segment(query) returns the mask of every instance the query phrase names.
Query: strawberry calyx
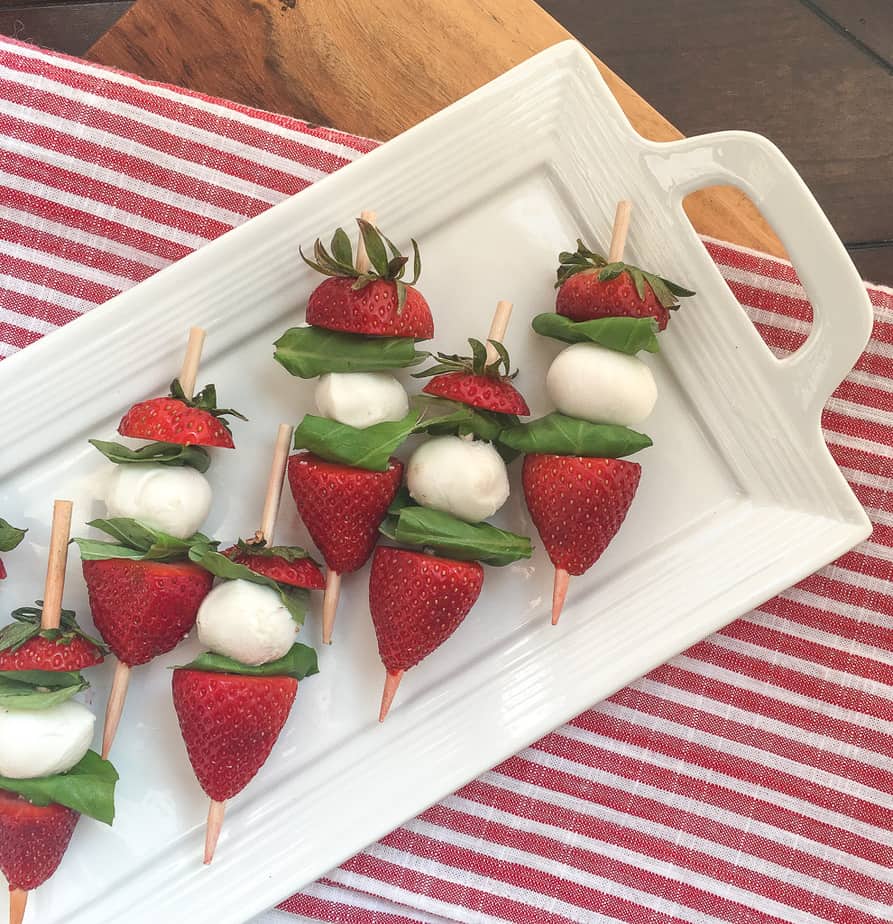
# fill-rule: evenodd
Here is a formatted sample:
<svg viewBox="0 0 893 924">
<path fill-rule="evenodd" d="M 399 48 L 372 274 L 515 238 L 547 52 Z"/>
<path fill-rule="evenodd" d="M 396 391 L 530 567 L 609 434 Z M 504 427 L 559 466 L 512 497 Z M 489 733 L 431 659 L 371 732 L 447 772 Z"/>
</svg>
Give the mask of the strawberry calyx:
<svg viewBox="0 0 893 924">
<path fill-rule="evenodd" d="M 325 578 L 318 563 L 301 547 L 293 546 L 268 546 L 259 530 L 252 539 L 246 540 L 240 538 L 234 546 L 224 550 L 222 554 L 231 560 L 248 568 L 256 573 L 271 578 L 281 585 L 320 590 L 325 589 Z"/>
<path fill-rule="evenodd" d="M 415 285 L 421 273 L 421 260 L 417 242 L 412 238 L 413 258 L 413 278 L 408 282 L 403 281 L 409 258 L 401 254 L 395 245 L 373 225 L 361 218 L 356 218 L 370 264 L 369 269 L 362 272 L 356 268 L 350 238 L 341 227 L 335 230 L 328 250 L 319 238 L 314 242 L 314 259 L 308 258 L 299 247 L 301 258 L 312 268 L 325 276 L 351 278 L 355 279 L 352 289 L 358 290 L 378 279 L 394 282 L 397 290 L 397 312 L 401 312 L 406 300 L 406 287 Z"/>
<path fill-rule="evenodd" d="M 230 430 L 230 422 L 223 418 L 227 416 L 235 417 L 243 421 L 248 421 L 247 417 L 234 409 L 217 407 L 216 385 L 212 384 L 207 385 L 191 398 L 187 397 L 177 377 L 171 383 L 169 397 L 181 402 L 188 407 L 204 411 L 217 419 L 226 429 Z"/>
<path fill-rule="evenodd" d="M 444 353 L 428 354 L 432 359 L 436 360 L 435 365 L 412 375 L 416 378 L 435 376 L 447 373 L 458 372 L 481 376 L 482 375 L 497 379 L 510 380 L 517 376 L 519 370 L 512 372 L 510 358 L 507 350 L 501 342 L 494 340 L 488 340 L 498 355 L 494 361 L 487 363 L 487 347 L 478 339 L 468 338 L 472 354 L 470 357 Z"/>
<path fill-rule="evenodd" d="M 0 632 L 0 652 L 15 652 L 36 636 L 60 645 L 70 645 L 74 640 L 79 638 L 84 640 L 95 648 L 101 657 L 109 652 L 103 644 L 86 633 L 78 626 L 75 611 L 62 609 L 59 628 L 51 629 L 41 629 L 41 621 L 43 610 L 43 600 L 37 600 L 35 606 L 22 606 L 12 611 L 13 622 L 5 626 Z"/>
<path fill-rule="evenodd" d="M 679 306 L 679 298 L 690 297 L 697 294 L 676 283 L 623 261 L 610 262 L 602 255 L 592 251 L 578 238 L 576 252 L 560 252 L 555 288 L 560 288 L 571 276 L 584 272 L 597 272 L 598 280 L 607 282 L 614 279 L 625 272 L 630 275 L 640 301 L 646 298 L 646 285 L 651 289 L 662 306 L 669 310 L 677 310 Z"/>
</svg>

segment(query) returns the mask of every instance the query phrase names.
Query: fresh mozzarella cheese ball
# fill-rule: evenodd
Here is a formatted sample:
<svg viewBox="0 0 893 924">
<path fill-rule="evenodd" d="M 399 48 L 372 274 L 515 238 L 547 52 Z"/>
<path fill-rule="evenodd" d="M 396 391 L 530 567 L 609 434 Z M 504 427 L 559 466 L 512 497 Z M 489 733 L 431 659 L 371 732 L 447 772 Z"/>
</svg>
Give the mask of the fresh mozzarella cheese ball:
<svg viewBox="0 0 893 924">
<path fill-rule="evenodd" d="M 384 372 L 368 372 L 364 373 L 326 373 L 320 376 L 315 391 L 315 400 L 320 414 L 343 424 L 362 429 L 386 421 L 398 421 L 407 415 L 409 407 L 407 394 L 401 383 L 391 374 Z"/>
<path fill-rule="evenodd" d="M 175 467 L 147 463 L 117 465 L 108 483 L 105 498 L 109 516 L 132 518 L 148 526 L 182 539 L 188 538 L 201 528 L 210 510 L 212 498 L 210 485 L 203 475 L 191 467 Z"/>
<path fill-rule="evenodd" d="M 407 484 L 410 495 L 421 505 L 449 513 L 467 522 L 477 523 L 491 516 L 503 506 L 509 495 L 509 483 L 505 463 L 491 443 L 483 441 L 470 441 L 454 436 L 440 436 L 425 442 L 411 456 L 407 469 Z"/>
<path fill-rule="evenodd" d="M 552 363 L 546 378 L 547 391 L 557 410 L 566 415 L 592 422 L 627 426 L 640 423 L 650 415 L 657 398 L 657 388 L 650 368 L 635 357 L 591 343 L 577 343 L 563 350 Z"/>
<path fill-rule="evenodd" d="M 95 715 L 82 704 L 70 700 L 45 709 L 28 709 L 0 708 L 0 776 L 15 779 L 27 779 L 48 776 L 66 772 L 76 765 L 88 751 L 93 737 Z"/>
<path fill-rule="evenodd" d="M 284 656 L 294 644 L 297 626 L 275 590 L 270 587 L 239 579 L 223 582 L 212 589 L 202 602 L 197 615 L 197 632 L 199 640 L 212 651 L 252 666 L 263 664 Z"/>
</svg>

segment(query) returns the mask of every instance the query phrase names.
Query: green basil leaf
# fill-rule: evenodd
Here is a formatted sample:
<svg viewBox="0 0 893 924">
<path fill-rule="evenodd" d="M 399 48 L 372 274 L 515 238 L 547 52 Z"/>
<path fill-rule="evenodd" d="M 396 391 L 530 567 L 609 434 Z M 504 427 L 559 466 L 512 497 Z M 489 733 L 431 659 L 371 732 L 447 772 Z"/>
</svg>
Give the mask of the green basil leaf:
<svg viewBox="0 0 893 924">
<path fill-rule="evenodd" d="M 24 780 L 0 777 L 0 789 L 20 794 L 35 805 L 45 806 L 53 802 L 63 805 L 110 825 L 114 819 L 114 790 L 119 775 L 110 762 L 102 758 L 91 749 L 78 764 L 66 773 Z"/>
<path fill-rule="evenodd" d="M 390 457 L 414 430 L 419 416 L 417 411 L 411 409 L 401 421 L 388 421 L 362 429 L 355 428 L 329 419 L 307 414 L 294 432 L 294 449 L 306 449 L 323 459 L 373 471 L 387 471 Z"/>
<path fill-rule="evenodd" d="M 433 436 L 442 435 L 472 436 L 476 438 L 494 443 L 495 447 L 508 465 L 520 453 L 498 441 L 500 433 L 507 427 L 516 426 L 520 419 L 515 415 L 503 414 L 475 408 L 465 404 L 438 397 L 423 395 L 417 395 L 411 399 L 410 406 L 421 414 L 420 419 L 413 432 L 423 432 Z"/>
<path fill-rule="evenodd" d="M 461 560 L 476 560 L 495 566 L 504 566 L 523 558 L 529 558 L 533 552 L 530 539 L 498 528 L 487 523 L 469 524 L 447 513 L 418 506 L 409 506 L 401 509 L 396 519 L 396 524 L 387 524 L 394 534 L 384 533 L 399 543 L 430 548 L 446 556 Z"/>
<path fill-rule="evenodd" d="M 21 671 L 0 672 L 0 707 L 28 710 L 42 710 L 62 703 L 89 686 L 82 676 L 75 672 L 60 672 L 64 678 L 68 678 L 68 684 L 60 682 L 54 683 L 36 683 L 25 679 L 26 674 L 49 674 L 54 672 L 35 671 L 31 672 Z M 50 689 L 40 689 L 46 686 Z"/>
<path fill-rule="evenodd" d="M 210 545 L 195 545 L 189 548 L 189 558 L 217 577 L 227 580 L 244 580 L 269 587 L 278 593 L 282 602 L 297 625 L 303 625 L 309 602 L 309 590 L 279 583 L 268 577 L 254 572 L 246 566 L 235 562 L 220 553 Z"/>
<path fill-rule="evenodd" d="M 113 538 L 115 542 L 78 538 L 72 540 L 78 545 L 83 560 L 102 560 L 112 558 L 122 558 L 134 560 L 169 561 L 186 559 L 191 548 L 196 545 L 217 547 L 215 543 L 201 533 L 197 533 L 185 540 L 174 537 L 129 518 L 92 519 L 87 525 L 100 530 Z"/>
<path fill-rule="evenodd" d="M 117 464 L 140 464 L 151 463 L 172 466 L 189 466 L 204 474 L 210 466 L 210 457 L 208 451 L 199 446 L 185 446 L 172 443 L 152 442 L 136 450 L 114 442 L 91 439 L 87 441 L 111 461 Z"/>
<path fill-rule="evenodd" d="M 606 458 L 617 458 L 632 454 L 653 444 L 648 436 L 622 426 L 606 424 L 595 424 L 555 412 L 539 419 L 503 430 L 499 438 L 502 443 L 519 452 Z"/>
<path fill-rule="evenodd" d="M 658 333 L 658 322 L 652 318 L 611 317 L 578 322 L 552 312 L 548 312 L 535 316 L 531 325 L 538 334 L 569 343 L 584 342 L 593 342 L 617 351 L 632 355 L 642 350 L 654 353 L 659 352 Z"/>
<path fill-rule="evenodd" d="M 26 534 L 27 530 L 16 528 L 0 517 L 0 552 L 6 552 L 10 551 L 18 546 Z"/>
<path fill-rule="evenodd" d="M 299 681 L 319 672 L 315 649 L 296 642 L 286 655 L 274 661 L 256 666 L 249 666 L 228 657 L 211 652 L 204 653 L 182 668 L 219 673 L 232 673 L 247 676 L 290 676 Z"/>
<path fill-rule="evenodd" d="M 405 337 L 384 337 L 378 338 L 339 332 L 313 326 L 289 328 L 275 343 L 274 358 L 292 375 L 307 379 L 331 372 L 371 372 L 417 365 L 427 357 L 427 353 L 416 350 L 414 339 Z"/>
<path fill-rule="evenodd" d="M 0 671 L 0 677 L 28 684 L 50 688 L 58 688 L 81 684 L 89 686 L 79 671 L 17 670 L 15 671 Z"/>
</svg>

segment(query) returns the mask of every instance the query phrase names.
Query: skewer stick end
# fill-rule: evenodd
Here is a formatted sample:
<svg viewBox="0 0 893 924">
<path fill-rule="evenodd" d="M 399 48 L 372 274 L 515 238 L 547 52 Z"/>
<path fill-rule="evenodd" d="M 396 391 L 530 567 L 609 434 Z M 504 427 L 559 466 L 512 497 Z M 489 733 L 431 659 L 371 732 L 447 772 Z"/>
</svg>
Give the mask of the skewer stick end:
<svg viewBox="0 0 893 924">
<path fill-rule="evenodd" d="M 381 703 L 379 717 L 379 723 L 384 721 L 389 711 L 405 671 L 401 670 L 396 672 L 392 672 L 388 671 L 386 676 Z"/>
<path fill-rule="evenodd" d="M 226 803 L 222 801 L 211 800 L 207 819 L 204 855 L 203 863 L 207 865 L 212 862 L 221 831 L 224 818 Z"/>
<path fill-rule="evenodd" d="M 323 602 L 322 631 L 322 639 L 324 644 L 331 644 L 336 614 L 340 595 L 341 575 L 328 568 Z"/>
<path fill-rule="evenodd" d="M 116 665 L 105 717 L 101 755 L 103 759 L 107 759 L 114 741 L 125 703 L 130 678 L 131 668 L 126 664 L 119 660 Z"/>
<path fill-rule="evenodd" d="M 631 200 L 621 200 L 617 205 L 612 232 L 612 236 L 608 260 L 609 264 L 622 260 L 630 223 L 632 204 Z"/>
<path fill-rule="evenodd" d="M 563 608 L 568 590 L 570 574 L 565 570 L 560 568 L 556 568 L 555 572 L 553 588 L 552 617 L 552 626 L 557 625 Z"/>
<path fill-rule="evenodd" d="M 21 889 L 10 889 L 9 894 L 9 924 L 22 924 L 24 917 L 28 896 L 28 891 Z"/>
</svg>

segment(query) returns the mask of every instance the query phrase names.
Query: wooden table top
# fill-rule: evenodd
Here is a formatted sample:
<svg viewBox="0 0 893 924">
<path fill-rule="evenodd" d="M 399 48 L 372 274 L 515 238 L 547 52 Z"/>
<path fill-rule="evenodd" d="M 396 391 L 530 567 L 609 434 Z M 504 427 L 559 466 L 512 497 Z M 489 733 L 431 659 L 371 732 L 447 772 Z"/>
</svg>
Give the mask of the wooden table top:
<svg viewBox="0 0 893 924">
<path fill-rule="evenodd" d="M 569 32 L 532 0 L 319 0 L 282 0 L 275 4 L 245 0 L 141 0 L 88 52 L 91 59 L 139 74 L 378 139 L 389 139 L 546 47 L 571 37 Z M 701 191 L 686 200 L 686 209 L 699 232 L 775 253 L 784 253 L 779 242 L 743 193 L 728 187 Z M 680 132 L 596 57 L 595 61 L 634 127 L 648 139 L 667 140 L 682 137 Z"/>
</svg>

